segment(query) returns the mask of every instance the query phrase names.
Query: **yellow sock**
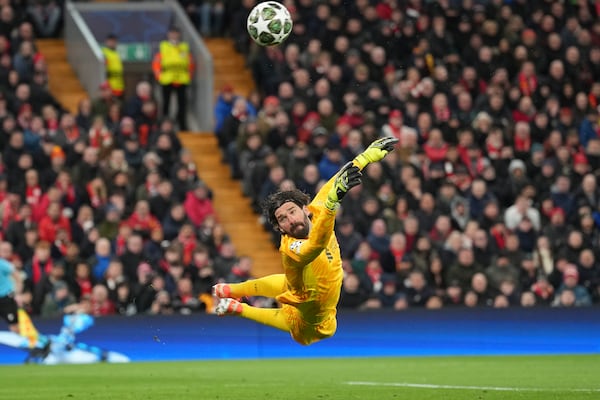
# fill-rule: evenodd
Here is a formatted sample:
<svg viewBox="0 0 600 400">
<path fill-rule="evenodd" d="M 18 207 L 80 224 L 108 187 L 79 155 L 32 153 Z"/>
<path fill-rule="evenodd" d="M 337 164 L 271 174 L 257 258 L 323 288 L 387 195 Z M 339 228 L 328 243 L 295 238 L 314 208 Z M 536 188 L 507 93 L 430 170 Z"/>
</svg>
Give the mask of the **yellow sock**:
<svg viewBox="0 0 600 400">
<path fill-rule="evenodd" d="M 284 331 L 289 332 L 290 328 L 287 321 L 287 317 L 281 308 L 276 309 L 268 308 L 261 308 L 250 306 L 246 304 L 242 304 L 242 311 L 241 316 L 259 323 L 273 327 Z"/>
<path fill-rule="evenodd" d="M 241 283 L 233 284 L 229 284 L 231 292 L 230 296 L 234 298 L 257 296 L 269 297 L 273 298 L 284 292 L 287 288 L 284 274 L 276 274 L 270 275 L 261 278 L 249 280 Z"/>
</svg>

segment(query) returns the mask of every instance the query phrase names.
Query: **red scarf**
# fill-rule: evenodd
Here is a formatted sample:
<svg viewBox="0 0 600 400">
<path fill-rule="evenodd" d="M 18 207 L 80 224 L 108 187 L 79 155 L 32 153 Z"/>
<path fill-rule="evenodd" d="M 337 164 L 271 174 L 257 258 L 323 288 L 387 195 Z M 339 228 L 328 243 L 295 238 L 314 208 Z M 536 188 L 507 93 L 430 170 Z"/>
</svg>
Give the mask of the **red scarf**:
<svg viewBox="0 0 600 400">
<path fill-rule="evenodd" d="M 484 159 L 482 156 L 478 156 L 474 163 L 473 160 L 469 160 L 467 167 L 469 171 L 469 173 L 473 178 L 479 176 L 483 171 L 485 167 L 485 164 Z"/>
<path fill-rule="evenodd" d="M 36 285 L 41 279 L 43 275 L 49 274 L 53 266 L 52 260 L 49 258 L 43 270 L 38 258 L 34 255 L 32 259 L 32 276 L 33 284 Z"/>
<path fill-rule="evenodd" d="M 150 130 L 151 126 L 148 124 L 142 124 L 138 129 L 138 137 L 140 145 L 145 148 L 148 144 L 148 139 L 150 134 Z"/>
<path fill-rule="evenodd" d="M 79 129 L 77 126 L 75 126 L 69 129 L 65 129 L 65 135 L 69 143 L 73 143 L 74 142 L 80 138 L 80 134 Z"/>
<path fill-rule="evenodd" d="M 486 141 L 486 150 L 488 157 L 489 158 L 494 160 L 500 158 L 501 150 L 502 146 L 497 146 L 492 144 L 491 141 Z"/>
<path fill-rule="evenodd" d="M 103 129 L 91 129 L 89 133 L 89 143 L 90 147 L 95 148 L 99 148 L 101 145 L 101 138 Z"/>
<path fill-rule="evenodd" d="M 158 265 L 160 269 L 161 270 L 166 273 L 168 272 L 171 266 L 170 265 L 167 261 L 167 260 L 163 258 L 163 259 L 160 260 Z"/>
<path fill-rule="evenodd" d="M 58 120 L 56 119 L 50 119 L 46 121 L 46 126 L 48 130 L 48 134 L 52 135 L 53 134 L 55 133 L 58 128 Z"/>
<path fill-rule="evenodd" d="M 40 200 L 42 195 L 42 191 L 39 185 L 34 185 L 36 186 L 27 186 L 25 196 L 26 194 L 26 203 L 32 205 L 38 204 Z"/>
<path fill-rule="evenodd" d="M 193 252 L 197 244 L 196 238 L 192 236 L 191 237 L 183 238 L 178 238 L 178 240 L 182 243 L 183 247 L 182 262 L 183 260 L 184 265 L 188 265 L 190 264 L 192 260 Z"/>
<path fill-rule="evenodd" d="M 63 256 L 65 256 L 67 252 L 67 242 L 63 241 L 56 241 L 55 240 L 54 245 L 59 251 L 62 255 Z"/>
<path fill-rule="evenodd" d="M 531 138 L 527 137 L 528 138 L 523 138 L 519 136 L 515 136 L 514 139 L 514 147 L 516 151 L 521 152 L 529 152 L 531 147 Z"/>
<path fill-rule="evenodd" d="M 592 108 L 596 108 L 599 104 L 598 98 L 596 97 L 591 93 L 588 96 L 588 98 L 590 105 Z"/>
<path fill-rule="evenodd" d="M 442 162 L 446 157 L 448 146 L 445 142 L 439 147 L 434 147 L 426 143 L 423 145 L 423 149 L 426 155 L 432 163 L 438 162 Z"/>
<path fill-rule="evenodd" d="M 111 133 L 105 127 L 98 129 L 90 129 L 89 135 L 90 147 L 97 148 L 103 147 L 108 141 L 111 137 Z"/>
<path fill-rule="evenodd" d="M 532 285 L 532 290 L 536 295 L 537 296 L 545 300 L 549 299 L 553 294 L 554 291 L 552 286 L 549 284 L 543 285 L 538 281 Z"/>
<path fill-rule="evenodd" d="M 401 262 L 406 250 L 407 249 L 400 250 L 394 249 L 390 249 L 390 251 L 394 258 L 396 266 Z"/>
<path fill-rule="evenodd" d="M 464 174 L 461 176 L 458 175 L 454 172 L 450 172 L 452 173 L 447 173 L 447 175 L 446 179 L 450 182 L 454 184 L 456 186 L 462 191 L 466 191 L 471 185 L 472 179 L 470 175 L 468 174 Z"/>
<path fill-rule="evenodd" d="M 525 96 L 530 96 L 536 91 L 538 84 L 536 76 L 532 76 L 528 78 L 524 76 L 524 73 L 519 73 L 518 78 L 519 82 L 519 86 L 521 93 Z"/>
<path fill-rule="evenodd" d="M 505 239 L 506 239 L 504 234 L 501 230 L 497 229 L 491 229 L 490 232 L 499 250 L 503 250 L 505 247 Z"/>
<path fill-rule="evenodd" d="M 117 256 L 121 256 L 126 250 L 126 238 L 121 235 L 118 235 L 115 240 L 115 251 Z"/>
</svg>

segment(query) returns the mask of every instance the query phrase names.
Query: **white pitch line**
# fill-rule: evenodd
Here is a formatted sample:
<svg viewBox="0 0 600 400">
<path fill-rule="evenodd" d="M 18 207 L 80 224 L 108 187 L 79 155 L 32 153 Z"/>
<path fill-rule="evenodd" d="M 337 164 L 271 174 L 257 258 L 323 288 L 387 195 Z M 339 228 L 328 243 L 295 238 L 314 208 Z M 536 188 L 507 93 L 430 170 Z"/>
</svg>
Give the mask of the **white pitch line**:
<svg viewBox="0 0 600 400">
<path fill-rule="evenodd" d="M 591 388 L 587 389 L 577 388 L 530 388 L 508 387 L 482 386 L 445 385 L 409 383 L 401 382 L 380 382 L 358 381 L 350 381 L 344 383 L 348 385 L 361 386 L 380 386 L 403 387 L 410 388 L 433 389 L 446 389 L 469 390 L 505 391 L 516 392 L 528 391 L 533 392 L 600 392 L 600 388 Z"/>
</svg>

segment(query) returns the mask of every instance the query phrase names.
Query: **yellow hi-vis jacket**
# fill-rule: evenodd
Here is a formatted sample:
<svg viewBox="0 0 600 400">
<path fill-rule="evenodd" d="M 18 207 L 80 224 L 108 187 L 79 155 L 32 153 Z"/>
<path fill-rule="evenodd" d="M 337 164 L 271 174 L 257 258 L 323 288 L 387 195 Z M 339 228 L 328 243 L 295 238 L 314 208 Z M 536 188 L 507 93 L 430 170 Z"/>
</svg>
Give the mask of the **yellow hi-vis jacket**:
<svg viewBox="0 0 600 400">
<path fill-rule="evenodd" d="M 189 45 L 185 42 L 174 44 L 168 41 L 161 41 L 159 51 L 154 57 L 152 67 L 155 78 L 162 85 L 187 85 L 190 83 L 192 74 L 194 69 L 194 65 L 189 48 Z"/>
<path fill-rule="evenodd" d="M 115 95 L 122 95 L 124 88 L 123 65 L 120 57 L 117 51 L 106 47 L 102 47 L 102 51 L 104 55 L 107 75 L 107 81 L 111 89 Z"/>
</svg>

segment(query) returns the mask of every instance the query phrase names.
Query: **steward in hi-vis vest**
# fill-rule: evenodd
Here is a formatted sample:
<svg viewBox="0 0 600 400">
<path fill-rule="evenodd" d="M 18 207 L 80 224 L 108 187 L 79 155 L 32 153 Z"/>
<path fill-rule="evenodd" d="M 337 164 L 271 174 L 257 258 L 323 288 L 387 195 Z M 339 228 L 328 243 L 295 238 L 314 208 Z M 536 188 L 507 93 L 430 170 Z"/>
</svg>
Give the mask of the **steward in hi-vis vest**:
<svg viewBox="0 0 600 400">
<path fill-rule="evenodd" d="M 105 59 L 106 75 L 106 81 L 110 87 L 114 95 L 118 97 L 122 97 L 124 90 L 124 86 L 123 65 L 119 54 L 117 51 L 117 37 L 113 34 L 109 34 L 106 39 L 103 47 L 102 45 L 102 51 Z"/>
<path fill-rule="evenodd" d="M 173 92 L 175 92 L 177 97 L 177 119 L 180 130 L 186 130 L 187 94 L 186 88 L 190 85 L 195 69 L 194 62 L 189 47 L 188 43 L 181 41 L 181 32 L 175 27 L 171 27 L 167 34 L 167 39 L 160 43 L 159 50 L 153 59 L 152 68 L 156 81 L 161 85 L 163 102 L 163 116 L 168 117 L 170 110 L 170 100 Z"/>
</svg>

